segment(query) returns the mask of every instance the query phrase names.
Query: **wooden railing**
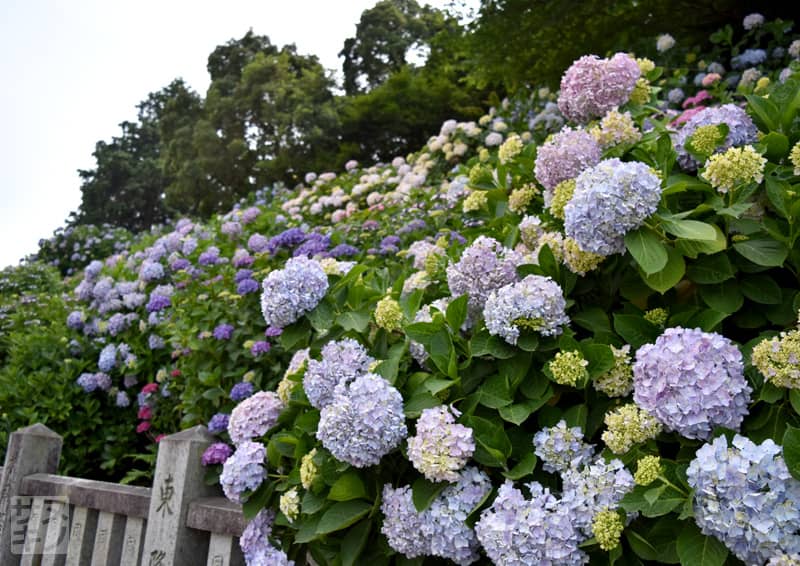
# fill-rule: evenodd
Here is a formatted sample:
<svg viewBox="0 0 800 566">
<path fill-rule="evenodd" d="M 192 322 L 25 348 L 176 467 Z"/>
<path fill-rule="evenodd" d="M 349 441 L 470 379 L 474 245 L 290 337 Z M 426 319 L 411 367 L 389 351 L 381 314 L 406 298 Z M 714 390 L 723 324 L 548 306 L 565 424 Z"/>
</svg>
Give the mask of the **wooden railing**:
<svg viewBox="0 0 800 566">
<path fill-rule="evenodd" d="M 160 441 L 153 488 L 145 488 L 56 475 L 63 440 L 44 425 L 37 424 L 12 433 L 0 477 L 0 566 L 104 566 L 108 565 L 143 566 L 229 566 L 245 564 L 237 541 L 246 524 L 240 507 L 221 497 L 218 488 L 205 485 L 200 458 L 201 454 L 214 439 L 203 426 L 199 426 L 164 438 Z"/>
</svg>

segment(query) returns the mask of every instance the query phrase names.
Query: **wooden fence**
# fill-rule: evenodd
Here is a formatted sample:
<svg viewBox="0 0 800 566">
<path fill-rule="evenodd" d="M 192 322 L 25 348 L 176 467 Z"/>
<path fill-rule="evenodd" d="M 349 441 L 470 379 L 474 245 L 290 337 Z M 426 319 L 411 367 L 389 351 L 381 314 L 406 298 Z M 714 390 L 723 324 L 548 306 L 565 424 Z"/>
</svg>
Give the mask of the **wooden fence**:
<svg viewBox="0 0 800 566">
<path fill-rule="evenodd" d="M 202 425 L 165 437 L 160 442 L 152 489 L 56 475 L 60 458 L 62 438 L 42 424 L 34 424 L 11 434 L 0 482 L 0 565 L 5 566 L 141 566 L 229 566 L 245 564 L 237 541 L 246 523 L 239 507 L 222 497 L 217 487 L 208 486 L 203 482 L 202 453 L 215 440 Z"/>
</svg>

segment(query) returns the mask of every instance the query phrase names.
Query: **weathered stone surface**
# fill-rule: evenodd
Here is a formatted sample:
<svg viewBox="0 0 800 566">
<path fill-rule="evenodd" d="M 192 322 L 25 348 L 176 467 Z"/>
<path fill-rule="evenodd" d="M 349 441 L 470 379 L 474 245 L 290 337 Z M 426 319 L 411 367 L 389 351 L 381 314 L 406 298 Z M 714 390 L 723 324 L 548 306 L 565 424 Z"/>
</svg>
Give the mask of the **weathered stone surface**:
<svg viewBox="0 0 800 566">
<path fill-rule="evenodd" d="M 152 566 L 198 566 L 206 563 L 209 541 L 208 533 L 187 527 L 187 519 L 190 503 L 197 498 L 218 494 L 218 489 L 204 483 L 204 469 L 199 464 L 203 452 L 216 439 L 201 425 L 163 438 L 160 442 L 149 512 L 143 559 L 143 563 Z"/>
<path fill-rule="evenodd" d="M 124 516 L 106 512 L 100 512 L 98 516 L 93 548 L 92 555 L 92 566 L 105 566 L 113 564 L 119 564 L 121 555 L 125 525 L 125 518 Z"/>
<path fill-rule="evenodd" d="M 45 527 L 44 523 L 45 517 L 44 501 L 43 498 L 34 498 L 31 508 L 27 526 L 23 551 L 21 558 L 19 562 L 20 566 L 33 566 L 39 562 L 44 544 L 45 532 Z"/>
<path fill-rule="evenodd" d="M 66 564 L 66 566 L 87 566 L 91 564 L 91 559 L 94 542 L 94 537 L 97 525 L 98 513 L 96 510 L 91 510 L 84 507 L 75 507 L 71 515 L 69 540 Z"/>
<path fill-rule="evenodd" d="M 71 504 L 107 512 L 146 519 L 150 505 L 151 490 L 148 488 L 48 474 L 34 474 L 23 479 L 22 483 L 21 492 L 26 495 L 43 496 L 62 496 L 67 498 Z"/>
<path fill-rule="evenodd" d="M 69 532 L 69 503 L 58 501 L 50 501 L 50 516 L 47 527 L 44 544 L 41 566 L 62 566 L 65 564 Z"/>
<path fill-rule="evenodd" d="M 225 534 L 237 537 L 241 536 L 247 522 L 243 516 L 241 505 L 234 503 L 223 497 L 211 497 L 209 498 L 201 498 L 191 502 L 187 519 L 187 525 L 192 528 L 220 534 Z"/>
<path fill-rule="evenodd" d="M 228 535 L 212 533 L 210 538 L 208 554 L 207 566 L 245 566 L 244 558 L 239 547 L 238 540 Z"/>
<path fill-rule="evenodd" d="M 3 566 L 17 564 L 20 558 L 19 551 L 12 545 L 21 533 L 16 531 L 24 529 L 27 518 L 20 516 L 20 509 L 15 498 L 20 497 L 22 481 L 26 476 L 37 473 L 53 473 L 57 471 L 63 441 L 60 436 L 42 424 L 34 424 L 11 434 L 7 448 L 5 462 L 0 480 L 0 562 Z"/>
<path fill-rule="evenodd" d="M 144 541 L 145 527 L 145 521 L 141 519 L 133 517 L 128 517 L 126 524 L 124 533 L 122 554 L 120 564 L 122 566 L 138 566 Z"/>
</svg>

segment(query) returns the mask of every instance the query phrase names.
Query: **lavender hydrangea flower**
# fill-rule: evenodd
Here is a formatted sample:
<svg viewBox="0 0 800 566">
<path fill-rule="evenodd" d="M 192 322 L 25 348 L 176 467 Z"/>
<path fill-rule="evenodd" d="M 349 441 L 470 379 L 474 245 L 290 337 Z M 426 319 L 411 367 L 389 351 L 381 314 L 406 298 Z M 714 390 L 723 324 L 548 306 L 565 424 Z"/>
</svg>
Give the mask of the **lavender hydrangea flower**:
<svg viewBox="0 0 800 566">
<path fill-rule="evenodd" d="M 267 325 L 282 328 L 296 321 L 304 314 L 315 308 L 325 295 L 328 289 L 328 281 L 327 276 L 318 262 L 302 256 L 288 260 L 284 269 L 271 272 L 264 281 L 261 302 L 262 313 Z"/>
<path fill-rule="evenodd" d="M 748 564 L 762 564 L 776 555 L 800 553 L 800 482 L 791 476 L 782 455 L 782 448 L 769 439 L 757 445 L 747 438 L 737 434 L 729 446 L 726 436 L 719 436 L 698 450 L 687 471 L 688 483 L 694 490 L 695 521 L 703 533 L 717 537 L 740 559 Z"/>
<path fill-rule="evenodd" d="M 516 345 L 520 332 L 520 327 L 535 331 L 544 336 L 561 335 L 563 326 L 569 323 L 569 318 L 565 312 L 566 304 L 561 287 L 549 277 L 534 275 L 528 275 L 520 282 L 507 285 L 491 293 L 486 301 L 483 313 L 487 328 L 490 334 L 500 336 L 508 343 Z"/>
<path fill-rule="evenodd" d="M 575 122 L 584 123 L 594 118 L 602 116 L 608 111 L 627 102 L 641 74 L 638 64 L 628 54 L 618 53 L 609 59 L 601 59 L 594 55 L 584 56 L 573 63 L 564 74 L 561 81 L 561 89 L 558 100 L 558 107 L 567 118 Z"/>
<path fill-rule="evenodd" d="M 237 284 L 237 294 L 242 295 L 250 294 L 257 292 L 260 288 L 258 282 L 253 279 L 244 279 Z"/>
<path fill-rule="evenodd" d="M 155 334 L 150 334 L 148 337 L 148 345 L 149 349 L 154 350 L 164 348 L 165 344 L 164 340 L 159 336 Z"/>
<path fill-rule="evenodd" d="M 424 410 L 416 423 L 416 435 L 408 439 L 408 456 L 415 468 L 431 481 L 457 481 L 460 471 L 475 451 L 475 443 L 471 428 L 455 423 L 455 418 L 461 414 L 452 407 L 440 406 Z"/>
<path fill-rule="evenodd" d="M 624 237 L 626 233 L 639 227 L 657 208 L 661 194 L 661 181 L 651 168 L 640 162 L 623 162 L 616 158 L 603 161 L 577 176 L 575 192 L 568 204 L 564 207 L 566 235 L 575 240 L 581 250 L 605 256 L 625 252 Z"/>
<path fill-rule="evenodd" d="M 460 473 L 456 483 L 444 489 L 424 512 L 417 512 L 413 504 L 410 486 L 392 488 L 388 483 L 383 487 L 382 510 L 384 517 L 382 531 L 392 548 L 408 558 L 424 556 L 436 556 L 448 559 L 458 564 L 467 565 L 478 559 L 478 542 L 474 531 L 464 522 L 469 514 L 485 497 L 492 490 L 488 475 L 470 466 Z"/>
<path fill-rule="evenodd" d="M 266 470 L 263 465 L 266 457 L 266 448 L 261 443 L 245 441 L 237 445 L 235 452 L 224 461 L 223 470 L 220 476 L 220 483 L 226 497 L 236 503 L 240 503 L 242 494 L 246 491 L 252 491 L 258 488 L 266 477 Z"/>
<path fill-rule="evenodd" d="M 729 131 L 724 142 L 716 149 L 716 153 L 720 153 L 732 147 L 737 147 L 757 142 L 757 128 L 752 120 L 743 109 L 733 104 L 726 104 L 718 107 L 708 107 L 693 115 L 672 138 L 674 147 L 678 154 L 678 163 L 684 170 L 693 171 L 697 169 L 700 164 L 691 156 L 685 148 L 686 141 L 692 136 L 699 127 L 710 125 L 727 124 Z"/>
<path fill-rule="evenodd" d="M 733 69 L 740 70 L 750 67 L 752 67 L 762 64 L 767 58 L 767 52 L 763 49 L 747 49 L 741 53 L 731 58 L 731 65 Z"/>
<path fill-rule="evenodd" d="M 334 258 L 345 257 L 351 257 L 359 254 L 359 249 L 351 245 L 347 244 L 339 244 L 330 250 L 329 255 Z"/>
<path fill-rule="evenodd" d="M 120 408 L 124 408 L 130 406 L 130 399 L 127 393 L 123 391 L 118 391 L 115 397 L 115 405 Z"/>
<path fill-rule="evenodd" d="M 322 409 L 317 432 L 317 436 L 325 448 L 331 452 L 335 458 L 360 468 L 377 464 L 384 455 L 398 446 L 407 434 L 402 395 L 382 377 L 372 373 L 368 373 L 357 377 L 351 383 L 341 383 L 336 386 L 332 402 Z"/>
<path fill-rule="evenodd" d="M 361 344 L 349 337 L 341 340 L 328 342 L 321 350 L 321 361 L 309 360 L 307 369 L 303 379 L 303 387 L 310 402 L 314 407 L 321 409 L 332 401 L 334 389 L 338 384 L 351 381 L 355 378 L 368 372 L 370 366 L 375 360 L 367 352 Z"/>
<path fill-rule="evenodd" d="M 535 448 L 535 454 L 544 462 L 543 469 L 548 472 L 563 473 L 570 469 L 581 468 L 590 462 L 594 455 L 594 450 L 591 445 L 583 441 L 583 433 L 580 427 L 567 428 L 566 421 L 562 419 L 555 426 L 544 428 L 534 435 L 533 443 Z"/>
<path fill-rule="evenodd" d="M 253 253 L 260 253 L 267 250 L 269 244 L 269 240 L 264 236 L 260 234 L 253 234 L 248 240 L 247 245 L 248 249 Z"/>
<path fill-rule="evenodd" d="M 97 382 L 93 373 L 84 372 L 77 378 L 76 382 L 86 393 L 90 393 L 94 391 L 98 388 Z"/>
<path fill-rule="evenodd" d="M 160 263 L 147 260 L 145 260 L 142 265 L 139 272 L 139 278 L 143 281 L 148 282 L 160 279 L 164 276 L 164 271 L 163 267 Z"/>
<path fill-rule="evenodd" d="M 306 238 L 306 233 L 300 228 L 291 228 L 271 238 L 267 244 L 266 249 L 269 253 L 274 255 L 276 252 L 282 249 L 290 249 L 302 243 Z"/>
<path fill-rule="evenodd" d="M 253 394 L 254 390 L 254 385 L 250 382 L 243 382 L 235 383 L 230 392 L 230 396 L 231 400 L 238 402 L 243 400 L 249 397 Z"/>
<path fill-rule="evenodd" d="M 600 162 L 602 150 L 595 138 L 590 134 L 583 130 L 566 127 L 539 148 L 537 154 L 534 173 L 536 178 L 547 190 L 552 191 L 557 185 L 563 181 L 575 178 L 583 171 L 595 165 Z"/>
<path fill-rule="evenodd" d="M 272 546 L 267 538 L 271 535 L 272 527 L 276 512 L 266 509 L 262 509 L 255 518 L 248 523 L 240 538 L 240 546 L 248 566 L 294 566 L 294 561 L 289 560 L 286 554 L 281 550 Z"/>
<path fill-rule="evenodd" d="M 500 487 L 492 506 L 484 511 L 475 527 L 477 537 L 490 559 L 496 564 L 520 566 L 533 564 L 550 565 L 578 566 L 588 563 L 589 558 L 579 547 L 582 538 L 575 528 L 568 508 L 560 504 L 559 500 L 537 482 L 527 484 L 532 498 L 526 499 L 520 490 L 516 489 L 509 480 Z"/>
<path fill-rule="evenodd" d="M 217 325 L 212 333 L 213 337 L 218 340 L 230 340 L 233 334 L 234 330 L 234 326 L 226 323 Z"/>
<path fill-rule="evenodd" d="M 230 416 L 228 426 L 228 432 L 234 444 L 239 445 L 254 438 L 260 437 L 276 424 L 284 405 L 275 392 L 258 392 L 238 404 L 233 410 Z"/>
<path fill-rule="evenodd" d="M 327 255 L 327 252 L 330 246 L 330 237 L 325 235 L 314 232 L 308 234 L 305 241 L 294 250 L 293 255 L 294 257 L 305 256 L 310 257 Z"/>
<path fill-rule="evenodd" d="M 222 464 L 233 454 L 233 449 L 225 443 L 213 443 L 205 450 L 201 458 L 201 462 L 203 466 L 207 466 L 217 464 Z"/>
<path fill-rule="evenodd" d="M 751 390 L 743 373 L 742 355 L 731 341 L 719 334 L 677 327 L 668 329 L 652 344 L 646 344 L 638 349 L 634 366 L 634 400 L 639 406 L 652 414 L 667 428 L 689 438 L 708 439 L 716 426 L 737 430 L 747 412 Z"/>
<path fill-rule="evenodd" d="M 170 269 L 175 272 L 187 270 L 191 266 L 191 262 L 185 258 L 178 258 L 173 261 L 170 265 Z"/>
<path fill-rule="evenodd" d="M 208 430 L 212 433 L 217 434 L 227 431 L 230 415 L 225 413 L 215 413 L 210 420 L 207 426 Z"/>
<path fill-rule="evenodd" d="M 469 247 L 465 249 L 459 261 L 448 266 L 446 270 L 447 280 L 452 296 L 456 297 L 466 293 L 468 297 L 469 322 L 474 322 L 481 314 L 489 295 L 494 291 L 506 285 L 516 282 L 518 278 L 515 267 L 522 262 L 522 257 L 516 252 L 506 248 L 497 240 L 484 236 L 479 236 Z"/>
<path fill-rule="evenodd" d="M 254 356 L 259 356 L 268 353 L 271 349 L 271 344 L 266 341 L 257 341 L 253 343 L 250 349 L 251 354 Z"/>
<path fill-rule="evenodd" d="M 216 246 L 211 246 L 201 253 L 198 259 L 198 264 L 204 266 L 209 266 L 214 265 L 219 262 L 220 258 L 219 257 L 220 250 Z"/>
<path fill-rule="evenodd" d="M 109 344 L 103 348 L 99 356 L 98 365 L 99 369 L 103 372 L 109 372 L 116 366 L 117 360 L 117 349 L 115 345 Z"/>
<path fill-rule="evenodd" d="M 171 301 L 170 297 L 154 293 L 150 295 L 150 299 L 146 307 L 148 313 L 158 312 L 167 308 L 171 307 Z"/>
<path fill-rule="evenodd" d="M 85 314 L 81 311 L 72 311 L 68 316 L 66 322 L 68 328 L 76 330 L 80 330 L 83 326 L 85 322 Z"/>
</svg>

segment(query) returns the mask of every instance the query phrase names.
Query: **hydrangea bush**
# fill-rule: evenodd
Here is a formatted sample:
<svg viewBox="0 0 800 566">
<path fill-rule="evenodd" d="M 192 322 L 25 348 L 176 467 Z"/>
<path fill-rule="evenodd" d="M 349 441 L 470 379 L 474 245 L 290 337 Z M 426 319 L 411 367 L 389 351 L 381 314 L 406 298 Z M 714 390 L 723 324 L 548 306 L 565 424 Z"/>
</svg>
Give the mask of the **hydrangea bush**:
<svg viewBox="0 0 800 566">
<path fill-rule="evenodd" d="M 111 475 L 134 466 L 133 480 L 149 474 L 153 447 L 162 435 L 202 423 L 218 437 L 201 458 L 210 482 L 217 482 L 250 521 L 240 545 L 249 564 L 392 564 L 477 563 L 512 564 L 792 564 L 800 550 L 800 351 L 798 346 L 800 198 L 800 44 L 783 23 L 747 16 L 734 45 L 732 31 L 714 35 L 714 51 L 698 56 L 665 34 L 652 42 L 663 63 L 623 53 L 583 57 L 566 70 L 559 94 L 543 89 L 505 101 L 475 122 L 447 121 L 419 152 L 374 165 L 350 162 L 344 172 L 309 173 L 295 189 L 265 188 L 207 223 L 182 218 L 59 282 L 5 285 L 0 399 L 7 430 L 47 414 L 26 385 L 54 382 L 85 419 L 66 441 L 92 434 L 110 441 L 89 444 Z M 127 458 L 113 447 L 112 437 L 135 455 Z"/>
</svg>

